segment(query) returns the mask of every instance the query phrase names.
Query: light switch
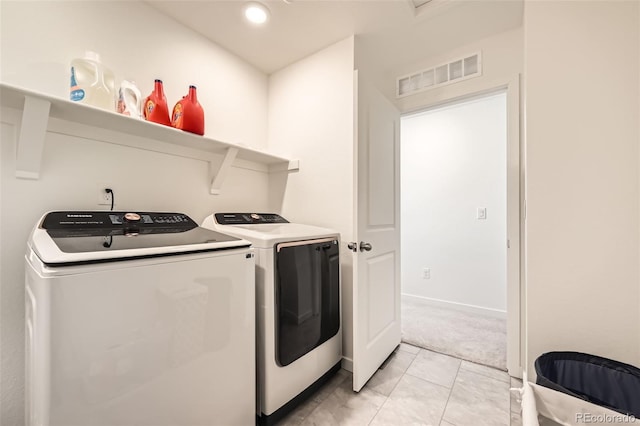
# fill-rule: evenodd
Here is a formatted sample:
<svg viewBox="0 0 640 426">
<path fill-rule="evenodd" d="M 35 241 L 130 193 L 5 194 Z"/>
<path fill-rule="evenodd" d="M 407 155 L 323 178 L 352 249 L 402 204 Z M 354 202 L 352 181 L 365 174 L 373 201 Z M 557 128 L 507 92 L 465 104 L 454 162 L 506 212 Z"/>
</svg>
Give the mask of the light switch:
<svg viewBox="0 0 640 426">
<path fill-rule="evenodd" d="M 477 209 L 477 219 L 481 220 L 485 220 L 487 217 L 487 215 L 486 208 L 480 207 L 478 208 Z"/>
</svg>

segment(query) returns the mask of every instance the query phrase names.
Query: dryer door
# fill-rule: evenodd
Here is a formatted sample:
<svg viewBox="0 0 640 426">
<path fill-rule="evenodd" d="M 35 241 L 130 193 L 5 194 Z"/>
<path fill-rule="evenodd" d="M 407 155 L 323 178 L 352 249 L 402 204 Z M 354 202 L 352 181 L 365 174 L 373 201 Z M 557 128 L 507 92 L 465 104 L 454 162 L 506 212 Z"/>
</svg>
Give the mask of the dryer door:
<svg viewBox="0 0 640 426">
<path fill-rule="evenodd" d="M 338 333 L 340 325 L 339 243 L 337 239 L 325 239 L 280 243 L 275 246 L 275 294 L 276 312 L 275 325 L 276 363 L 281 366 L 288 365 L 328 340 Z"/>
</svg>

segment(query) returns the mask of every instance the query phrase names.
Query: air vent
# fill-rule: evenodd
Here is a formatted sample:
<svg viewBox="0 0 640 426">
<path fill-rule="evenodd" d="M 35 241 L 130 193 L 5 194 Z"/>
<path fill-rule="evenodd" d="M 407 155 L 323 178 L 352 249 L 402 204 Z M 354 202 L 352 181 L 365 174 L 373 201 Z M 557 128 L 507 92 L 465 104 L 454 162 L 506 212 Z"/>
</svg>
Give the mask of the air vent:
<svg viewBox="0 0 640 426">
<path fill-rule="evenodd" d="M 457 59 L 450 62 L 404 76 L 397 79 L 396 95 L 399 98 L 418 93 L 437 87 L 461 81 L 481 75 L 482 68 L 481 57 L 481 51 L 475 54 Z"/>
</svg>

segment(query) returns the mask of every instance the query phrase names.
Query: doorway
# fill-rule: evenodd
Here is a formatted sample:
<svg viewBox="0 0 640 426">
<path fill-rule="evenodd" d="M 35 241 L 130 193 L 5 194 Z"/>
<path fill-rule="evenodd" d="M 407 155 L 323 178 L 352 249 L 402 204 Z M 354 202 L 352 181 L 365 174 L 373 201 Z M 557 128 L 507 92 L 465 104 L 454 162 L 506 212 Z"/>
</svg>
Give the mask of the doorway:
<svg viewBox="0 0 640 426">
<path fill-rule="evenodd" d="M 508 90 L 495 92 L 438 106 L 403 116 L 401 122 L 401 203 L 402 339 L 408 343 L 507 371 L 508 250 Z"/>
</svg>

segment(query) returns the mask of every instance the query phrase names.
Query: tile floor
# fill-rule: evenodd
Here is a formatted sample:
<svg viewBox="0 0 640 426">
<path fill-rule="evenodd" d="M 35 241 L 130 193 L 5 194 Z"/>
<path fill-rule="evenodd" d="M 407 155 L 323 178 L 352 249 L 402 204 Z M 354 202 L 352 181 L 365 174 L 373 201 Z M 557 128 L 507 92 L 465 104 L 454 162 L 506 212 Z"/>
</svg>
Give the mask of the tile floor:
<svg viewBox="0 0 640 426">
<path fill-rule="evenodd" d="M 385 425 L 495 426 L 521 425 L 519 405 L 514 396 L 510 396 L 509 388 L 521 386 L 521 382 L 512 378 L 505 372 L 416 347 L 403 343 L 358 394 L 352 391 L 351 373 L 341 370 L 319 391 L 285 418 L 279 425 Z"/>
</svg>

